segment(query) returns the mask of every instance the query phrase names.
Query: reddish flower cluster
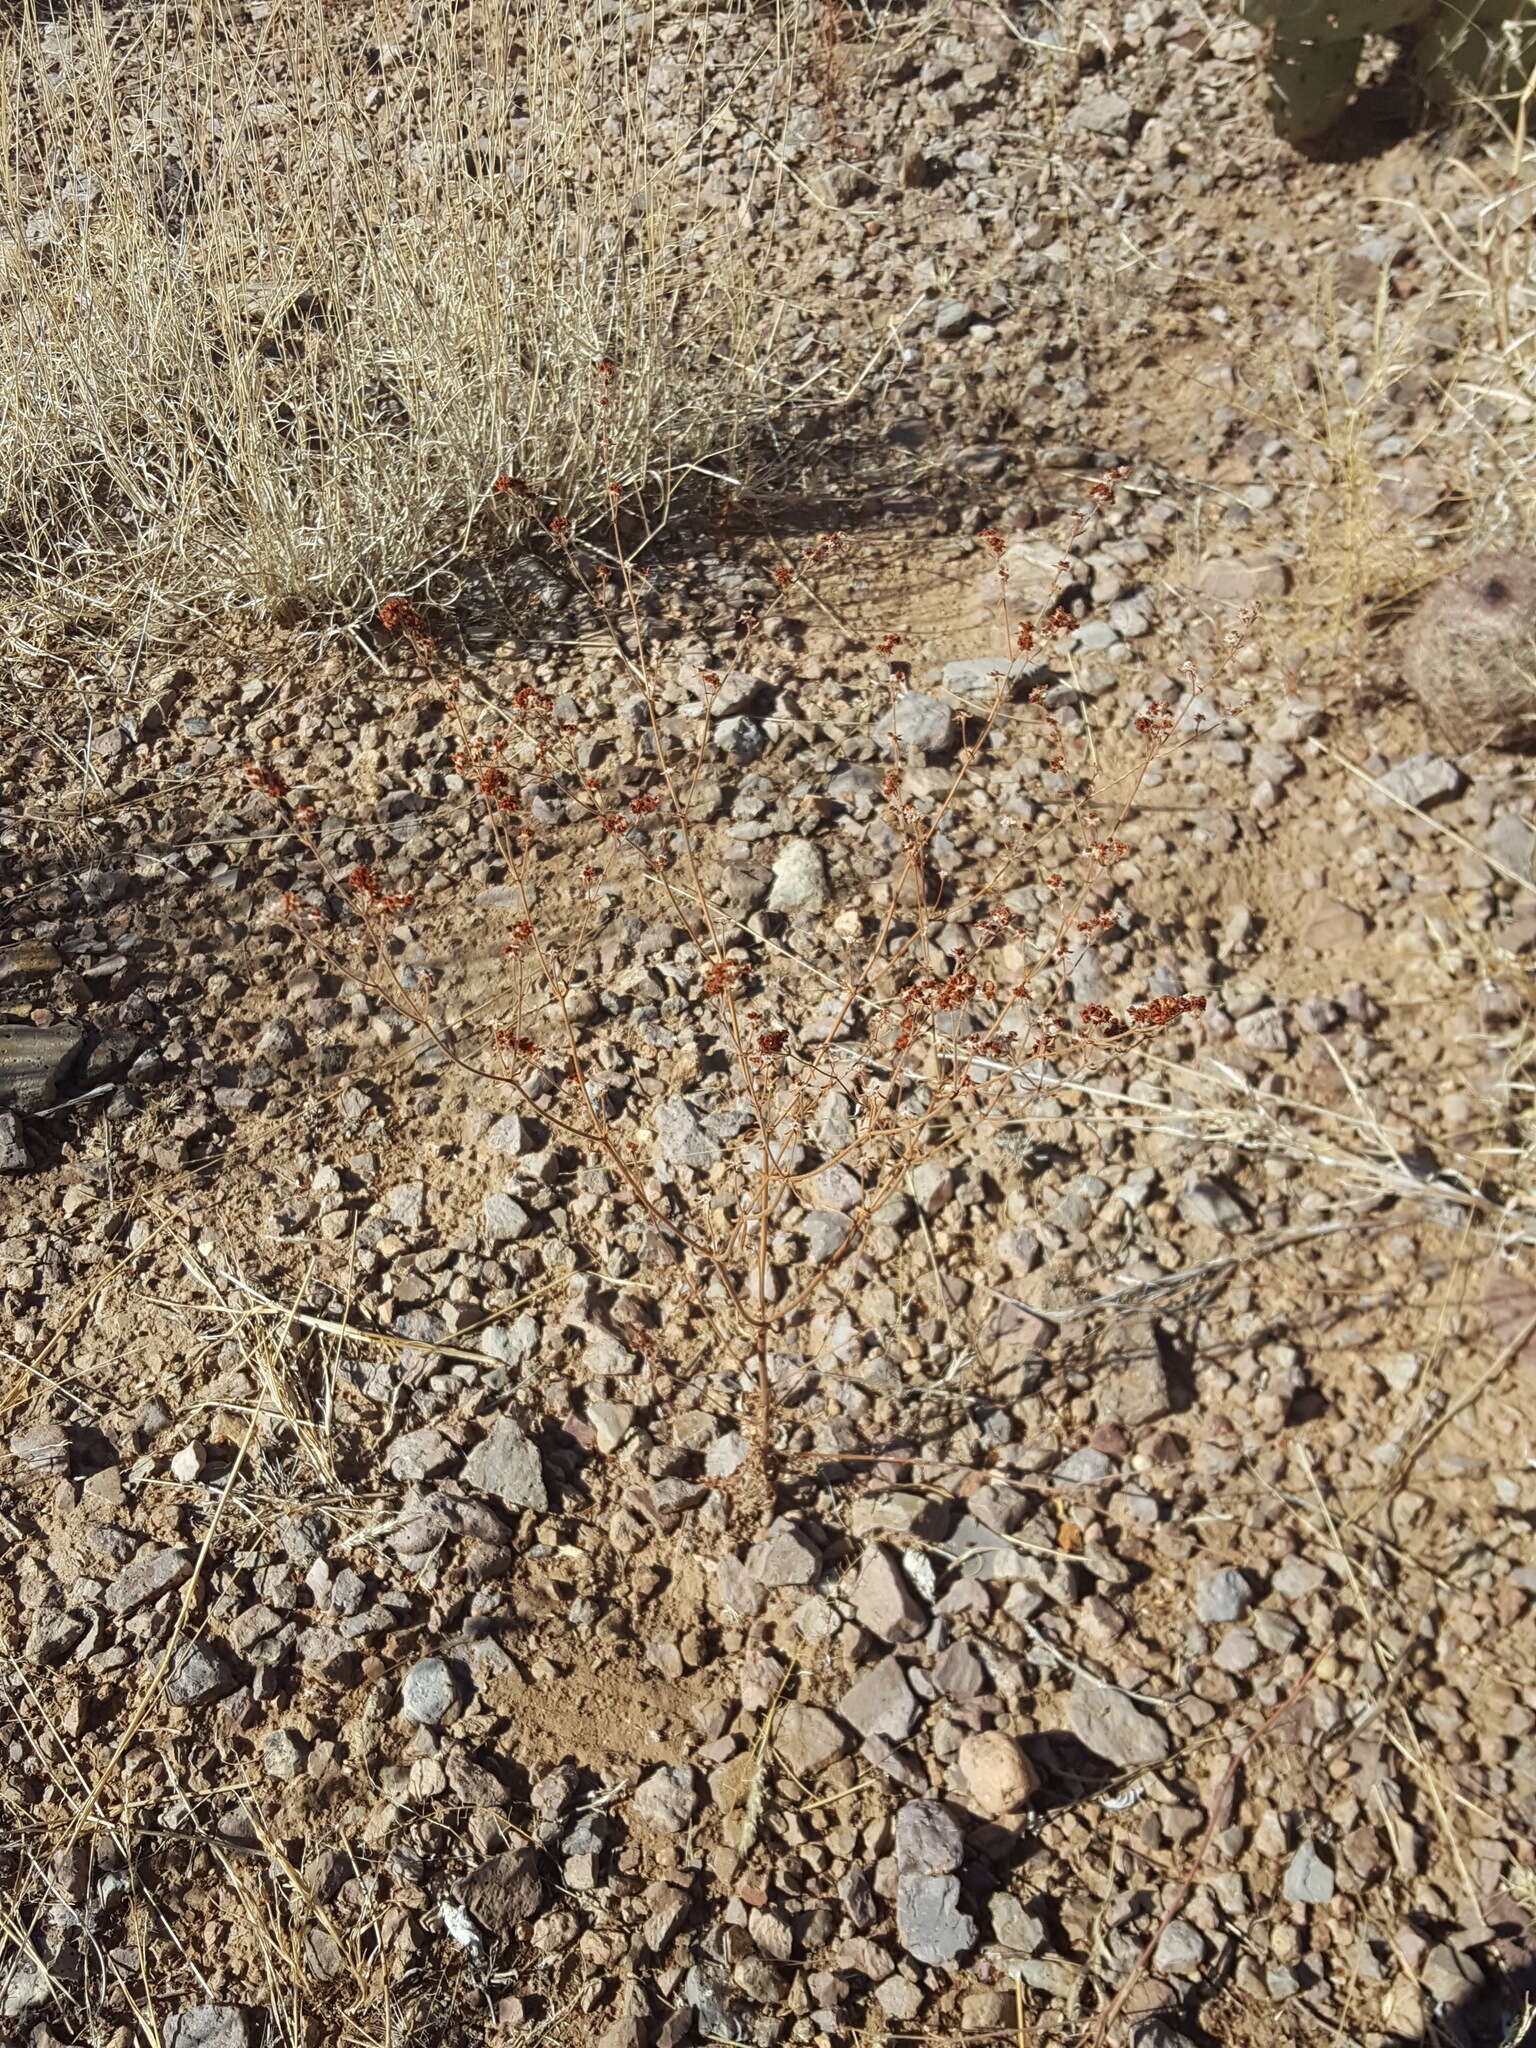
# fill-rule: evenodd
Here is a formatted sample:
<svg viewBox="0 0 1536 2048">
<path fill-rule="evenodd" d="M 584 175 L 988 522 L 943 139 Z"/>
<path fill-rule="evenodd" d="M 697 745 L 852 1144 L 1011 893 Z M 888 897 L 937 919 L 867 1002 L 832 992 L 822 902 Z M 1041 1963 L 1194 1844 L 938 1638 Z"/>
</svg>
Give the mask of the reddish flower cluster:
<svg viewBox="0 0 1536 2048">
<path fill-rule="evenodd" d="M 1086 857 L 1106 866 L 1128 855 L 1130 851 L 1129 845 L 1117 838 L 1111 838 L 1106 840 L 1089 844 L 1084 850 Z"/>
<path fill-rule="evenodd" d="M 1128 1012 L 1128 1022 L 1137 1026 L 1157 1029 L 1164 1028 L 1184 1015 L 1202 1013 L 1208 1000 L 1203 994 L 1156 997 L 1144 1004 L 1132 1006 Z"/>
<path fill-rule="evenodd" d="M 413 893 L 388 893 L 370 868 L 363 864 L 357 864 L 346 877 L 347 885 L 364 909 L 379 913 L 393 913 L 410 908 L 415 900 Z"/>
<path fill-rule="evenodd" d="M 716 960 L 706 970 L 704 981 L 704 994 L 712 998 L 718 998 L 736 990 L 745 978 L 745 968 L 742 962 L 731 960 Z"/>
<path fill-rule="evenodd" d="M 1104 478 L 1089 485 L 1087 495 L 1094 503 L 1104 506 L 1113 503 L 1116 495 L 1115 485 L 1129 475 L 1129 465 L 1122 465 L 1106 472 Z"/>
<path fill-rule="evenodd" d="M 905 1051 L 936 1015 L 960 1010 L 978 992 L 977 976 L 966 966 L 958 965 L 947 978 L 928 977 L 903 990 L 899 997 L 904 1016 L 896 1034 L 896 1047 Z"/>
<path fill-rule="evenodd" d="M 537 1057 L 539 1049 L 536 1041 L 517 1033 L 509 1027 L 500 1027 L 492 1033 L 493 1042 L 498 1050 L 524 1061 L 532 1061 Z"/>
<path fill-rule="evenodd" d="M 387 631 L 400 631 L 419 648 L 431 648 L 436 642 L 420 612 L 405 598 L 393 598 L 385 601 L 379 608 L 379 620 Z"/>
</svg>

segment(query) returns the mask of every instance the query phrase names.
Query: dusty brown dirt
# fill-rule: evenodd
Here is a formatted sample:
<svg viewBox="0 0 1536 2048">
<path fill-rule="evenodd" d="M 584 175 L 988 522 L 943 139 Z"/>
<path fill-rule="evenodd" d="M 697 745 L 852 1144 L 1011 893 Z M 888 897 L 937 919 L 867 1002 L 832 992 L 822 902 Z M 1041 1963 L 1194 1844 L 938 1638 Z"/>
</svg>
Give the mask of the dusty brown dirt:
<svg viewBox="0 0 1536 2048">
<path fill-rule="evenodd" d="M 26 1163 L 0 1182 L 5 1333 L 4 1844 L 11 1884 L 1 2024 L 26 2045 L 176 2043 L 174 2016 L 217 2009 L 179 2048 L 303 2042 L 1084 2041 L 1123 1990 L 1114 2036 L 1145 2048 L 1513 2040 L 1533 1939 L 1531 1197 L 1519 1121 L 1529 1018 L 1531 769 L 1515 754 L 1446 759 L 1401 691 L 1370 600 L 1398 595 L 1400 564 L 1455 560 L 1442 505 L 1473 487 L 1486 447 L 1430 389 L 1454 354 L 1412 344 L 1452 288 L 1427 240 L 1389 259 L 1411 365 L 1383 383 L 1375 526 L 1285 395 L 1316 374 L 1319 279 L 1333 275 L 1367 412 L 1381 225 L 1448 175 L 1432 134 L 1354 164 L 1300 163 L 1262 130 L 1252 46 L 1189 8 L 1063 18 L 1066 55 L 1011 42 L 979 8 L 840 51 L 836 110 L 813 104 L 807 169 L 870 178 L 882 206 L 809 200 L 785 221 L 786 261 L 874 326 L 899 256 L 928 296 L 857 430 L 920 415 L 923 477 L 850 521 L 850 552 L 796 585 L 754 651 L 762 808 L 737 802 L 754 766 L 708 756 L 725 796 L 706 846 L 824 844 L 836 914 L 875 912 L 870 815 L 834 778 L 869 763 L 904 684 L 955 706 L 947 664 L 1006 660 L 981 533 L 1074 562 L 1074 639 L 1052 643 L 1066 738 L 1010 703 L 955 839 L 968 852 L 1021 793 L 1040 811 L 1042 864 L 1078 827 L 1077 778 L 1094 781 L 1125 850 L 1105 879 L 1115 922 L 1071 957 L 1063 1002 L 1113 1004 L 1189 989 L 1208 1003 L 1132 1060 L 1108 1050 L 948 1145 L 955 1186 L 835 1267 L 783 1375 L 781 1505 L 797 1556 L 777 1572 L 722 1447 L 751 1426 L 750 1392 L 697 1313 L 673 1300 L 650 1349 L 631 1313 L 656 1273 L 644 1219 L 571 1147 L 489 1150 L 500 1090 L 442 1065 L 376 990 L 358 992 L 299 944 L 279 899 L 315 869 L 243 776 L 258 758 L 314 791 L 326 853 L 413 891 L 400 958 L 437 970 L 443 1014 L 478 1013 L 501 987 L 505 875 L 451 766 L 455 739 L 402 654 L 307 656 L 279 635 L 92 678 L 97 724 L 10 744 L 6 926 L 64 962 L 3 992 L 16 1022 L 86 1021 L 84 1062 L 16 1122 Z M 654 897 L 637 897 L 592 1049 L 646 1112 L 715 1078 L 660 969 L 678 950 Z M 669 688 L 731 653 L 734 615 L 803 544 L 785 529 L 716 546 L 711 524 L 665 550 L 655 636 Z M 570 694 L 610 790 L 644 770 L 590 615 L 574 600 L 540 646 L 508 639 L 469 672 L 503 708 L 525 681 Z M 963 1833 L 959 1942 L 937 1961 L 913 1935 L 900 1815 L 942 1801 Z M 1022 1742 L 1043 1790 L 1001 1827 L 958 1763 L 962 1737 L 985 1726 Z M 465 1878 L 532 1844 L 537 1896 L 494 1929 L 462 1920 Z M 528 1433 L 545 1499 L 511 1502 L 471 1477 L 476 1449 L 508 1414 Z M 1145 697 L 1197 699 L 1214 673 L 1210 708 L 1115 802 Z M 761 930 L 781 1003 L 804 1008 L 828 932 L 793 917 Z M 1106 1689 L 1154 1715 L 1163 1753 L 1084 1744 L 1082 1702 Z M 919 1710 L 905 1736 L 865 1733 L 848 1689 L 894 1658 Z M 551 821 L 540 917 L 577 915 L 579 830 Z M 938 305 L 1018 292 L 989 342 L 932 340 Z M 117 1588 L 180 1545 L 191 1574 L 134 1610 Z M 403 1688 L 430 1659 L 450 1667 L 452 1701 L 416 1721 Z M 1073 110 L 1113 89 L 1136 110 L 1124 135 L 1072 127 Z M 890 1617 L 867 1579 L 884 1546 L 916 1618 Z M 199 1697 L 169 1696 L 194 1641 L 223 1661 Z M 1262 1728 L 1212 1840 L 1192 1865 L 1231 1758 Z M 484 1202 L 504 1190 L 527 1202 L 528 1231 L 498 1239 Z M 911 188 L 898 159 L 920 143 L 950 168 Z M 1130 469 L 1110 510 L 1085 494 L 1121 458 Z M 837 1755 L 818 1755 L 806 1708 L 832 1716 Z"/>
</svg>

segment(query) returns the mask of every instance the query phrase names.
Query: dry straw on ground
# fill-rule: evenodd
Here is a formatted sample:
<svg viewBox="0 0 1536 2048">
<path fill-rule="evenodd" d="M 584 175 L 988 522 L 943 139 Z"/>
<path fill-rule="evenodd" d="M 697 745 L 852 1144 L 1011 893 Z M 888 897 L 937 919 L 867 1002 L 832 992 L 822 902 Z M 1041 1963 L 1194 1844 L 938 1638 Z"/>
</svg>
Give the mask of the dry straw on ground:
<svg viewBox="0 0 1536 2048">
<path fill-rule="evenodd" d="M 0 592 L 17 620 L 259 609 L 280 618 L 358 619 L 401 591 L 447 595 L 465 558 L 505 556 L 525 523 L 521 502 L 492 494 L 493 479 L 510 472 L 579 518 L 599 508 L 614 480 L 654 517 L 689 472 L 728 473 L 760 414 L 767 335 L 748 244 L 698 204 L 679 165 L 654 139 L 651 104 L 633 41 L 598 9 L 487 5 L 425 11 L 392 42 L 341 36 L 319 0 L 273 9 L 257 22 L 227 0 L 107 13 L 88 3 L 58 16 L 29 0 L 0 48 Z"/>
</svg>

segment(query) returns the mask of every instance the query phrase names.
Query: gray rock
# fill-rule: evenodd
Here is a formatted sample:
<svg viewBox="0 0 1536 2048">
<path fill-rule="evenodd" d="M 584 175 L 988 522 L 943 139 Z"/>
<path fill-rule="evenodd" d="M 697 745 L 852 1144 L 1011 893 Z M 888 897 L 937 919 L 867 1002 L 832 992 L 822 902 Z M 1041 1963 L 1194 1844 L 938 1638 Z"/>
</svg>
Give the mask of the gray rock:
<svg viewBox="0 0 1536 2048">
<path fill-rule="evenodd" d="M 512 1937 L 541 1910 L 545 1893 L 536 1852 L 531 1846 L 521 1845 L 483 1861 L 469 1875 L 463 1886 L 462 1904 L 488 1932 L 504 1940 Z"/>
<path fill-rule="evenodd" d="M 944 340 L 957 338 L 965 333 L 973 323 L 975 316 L 971 308 L 962 301 L 950 300 L 941 303 L 935 312 L 932 324 L 932 330 L 936 338 Z"/>
<path fill-rule="evenodd" d="M 1401 801 L 1422 809 L 1457 796 L 1466 787 L 1466 778 L 1454 763 L 1434 753 L 1422 753 L 1400 762 L 1379 779 L 1381 788 Z"/>
<path fill-rule="evenodd" d="M 955 719 L 950 709 L 940 698 L 910 690 L 899 695 L 888 713 L 882 715 L 876 723 L 875 736 L 880 740 L 891 734 L 908 755 L 929 758 L 941 756 L 952 747 L 955 735 Z"/>
<path fill-rule="evenodd" d="M 167 1683 L 167 1697 L 173 1705 L 190 1707 L 217 1700 L 235 1689 L 240 1679 L 230 1659 L 216 1646 L 204 1643 L 193 1643 L 182 1652 Z"/>
<path fill-rule="evenodd" d="M 1207 560 L 1196 572 L 1194 587 L 1199 594 L 1225 603 L 1245 605 L 1283 597 L 1289 587 L 1289 573 L 1284 564 L 1272 557 L 1257 555 L 1246 559 L 1226 558 Z"/>
<path fill-rule="evenodd" d="M 766 1587 L 802 1586 L 812 1584 L 822 1568 L 820 1552 L 795 1522 L 781 1518 L 773 1524 L 766 1536 L 749 1550 L 746 1561 L 747 1569 L 759 1585 Z"/>
<path fill-rule="evenodd" d="M 658 1154 L 670 1165 L 702 1172 L 717 1164 L 723 1155 L 720 1143 L 706 1127 L 698 1112 L 682 1096 L 658 1103 L 652 1114 L 652 1122 Z"/>
<path fill-rule="evenodd" d="M 876 1545 L 866 1551 L 850 1594 L 858 1623 L 889 1644 L 915 1640 L 925 1632 L 928 1619 L 894 1553 L 884 1546 Z"/>
<path fill-rule="evenodd" d="M 942 1697 L 961 1702 L 973 1700 L 992 1690 L 989 1673 L 973 1643 L 961 1639 L 950 1643 L 935 1661 L 930 1675 L 936 1692 Z"/>
<path fill-rule="evenodd" d="M 773 878 L 766 906 L 771 911 L 791 913 L 810 912 L 824 908 L 829 900 L 828 882 L 824 860 L 819 848 L 809 840 L 796 838 L 785 842 L 773 864 Z"/>
<path fill-rule="evenodd" d="M 720 719 L 715 725 L 713 735 L 715 746 L 738 762 L 749 763 L 760 758 L 767 746 L 767 734 L 756 720 L 746 716 L 738 715 Z"/>
<path fill-rule="evenodd" d="M 1104 1453 L 1088 1446 L 1071 1454 L 1055 1467 L 1052 1476 L 1057 1483 L 1075 1485 L 1097 1485 L 1106 1480 L 1114 1470 L 1113 1461 Z"/>
<path fill-rule="evenodd" d="M 827 1209 L 806 1212 L 800 1227 L 805 1240 L 809 1257 L 816 1263 L 823 1263 L 836 1256 L 842 1251 L 853 1231 L 853 1225 L 846 1215 Z"/>
<path fill-rule="evenodd" d="M 308 1761 L 309 1749 L 302 1737 L 287 1729 L 278 1729 L 270 1732 L 262 1741 L 261 1752 L 263 1770 L 276 1782 L 291 1782 L 303 1774 Z"/>
<path fill-rule="evenodd" d="M 1437 1943 L 1424 1957 L 1419 1973 L 1421 1986 L 1427 1995 L 1439 2005 L 1449 2005 L 1464 2000 L 1485 1981 L 1484 1973 L 1472 1956 L 1459 1952 L 1448 1943 Z M 1519 2028 L 1505 2039 L 1519 2040 Z"/>
<path fill-rule="evenodd" d="M 1505 811 L 1494 820 L 1486 835 L 1486 844 L 1491 855 L 1516 875 L 1524 879 L 1536 879 L 1536 828 L 1518 811 Z"/>
<path fill-rule="evenodd" d="M 730 1430 L 711 1443 L 705 1453 L 704 1463 L 706 1476 L 712 1479 L 730 1478 L 746 1463 L 752 1448 L 747 1437 L 740 1431 Z"/>
<path fill-rule="evenodd" d="M 893 1829 L 897 1869 L 907 1874 L 944 1875 L 959 1871 L 964 1857 L 964 1835 L 956 1815 L 942 1802 L 931 1798 L 908 1801 L 898 1811 Z"/>
<path fill-rule="evenodd" d="M 803 1777 L 813 1776 L 831 1762 L 847 1754 L 853 1745 L 850 1736 L 831 1715 L 816 1707 L 792 1701 L 780 1710 L 774 1724 L 774 1746 L 778 1755 L 788 1768 Z"/>
<path fill-rule="evenodd" d="M 525 1116 L 509 1113 L 497 1119 L 485 1133 L 484 1142 L 488 1150 L 500 1157 L 525 1157 L 543 1150 L 547 1142 L 547 1134 L 544 1129 Z"/>
<path fill-rule="evenodd" d="M 1205 1959 L 1207 1948 L 1205 1938 L 1190 1922 L 1181 1918 L 1175 1918 L 1168 1923 L 1158 1942 L 1153 1959 L 1153 1968 L 1161 1974 L 1180 1976 L 1191 1976 L 1197 1974 Z"/>
<path fill-rule="evenodd" d="M 1260 1642 L 1254 1633 L 1244 1628 L 1233 1628 L 1226 1633 L 1212 1654 L 1212 1663 L 1219 1669 L 1233 1675 L 1239 1675 L 1251 1669 L 1260 1659 L 1263 1653 Z"/>
<path fill-rule="evenodd" d="M 545 1510 L 549 1504 L 539 1451 L 512 1417 L 502 1416 L 470 1454 L 462 1471 L 466 1485 L 501 1500 L 506 1506 Z"/>
<path fill-rule="evenodd" d="M 1190 2048 L 1188 2038 L 1174 2029 L 1158 2016 L 1152 2016 L 1139 2021 L 1133 2026 L 1130 2048 Z"/>
<path fill-rule="evenodd" d="M 1236 1568 L 1226 1568 L 1207 1576 L 1197 1585 L 1195 1601 L 1196 1613 L 1201 1622 L 1210 1625 L 1233 1623 L 1245 1618 L 1251 1609 L 1252 1591 L 1244 1574 Z"/>
<path fill-rule="evenodd" d="M 1308 1840 L 1301 1843 L 1286 1871 L 1282 1887 L 1283 1897 L 1291 1903 L 1322 1905 L 1331 1901 L 1335 1890 L 1334 1870 L 1321 1856 L 1313 1842 Z"/>
<path fill-rule="evenodd" d="M 389 1189 L 383 1199 L 384 1213 L 388 1220 L 404 1231 L 413 1232 L 421 1229 L 425 1220 L 426 1188 L 423 1182 L 407 1182 Z"/>
<path fill-rule="evenodd" d="M 1172 1745 L 1162 1722 L 1123 1693 L 1084 1678 L 1078 1678 L 1068 1701 L 1068 1723 L 1074 1735 L 1096 1755 L 1124 1768 L 1148 1767 L 1166 1760 Z"/>
<path fill-rule="evenodd" d="M 597 1450 L 604 1455 L 612 1455 L 625 1440 L 633 1426 L 638 1411 L 632 1404 L 598 1401 L 588 1404 L 587 1419 L 593 1431 Z"/>
<path fill-rule="evenodd" d="M 1096 1389 L 1099 1415 L 1104 1421 L 1117 1421 L 1130 1428 L 1167 1416 L 1172 1410 L 1172 1395 L 1154 1322 L 1149 1318 L 1130 1318 L 1116 1338 L 1109 1369 L 1100 1380 Z"/>
<path fill-rule="evenodd" d="M 28 1171 L 31 1163 L 20 1121 L 14 1114 L 0 1114 L 0 1173 L 22 1173 Z"/>
<path fill-rule="evenodd" d="M 988 714 L 1000 697 L 1005 703 L 1012 693 L 1008 665 L 992 657 L 979 657 L 948 662 L 941 671 L 941 680 L 946 691 L 962 700 L 965 706 L 983 715 Z"/>
<path fill-rule="evenodd" d="M 13 1950 L 8 1953 L 0 1978 L 0 2017 L 9 2018 L 22 2016 L 36 2008 L 53 2002 L 54 1992 L 45 1969 L 30 1956 Z"/>
<path fill-rule="evenodd" d="M 519 1241 L 528 1236 L 535 1226 L 535 1218 L 514 1196 L 504 1190 L 487 1196 L 482 1209 L 483 1225 L 486 1238 L 492 1245 Z"/>
<path fill-rule="evenodd" d="M 1272 1579 L 1273 1590 L 1287 1600 L 1300 1601 L 1308 1598 L 1326 1586 L 1328 1575 L 1324 1568 L 1312 1560 L 1295 1556 L 1286 1558 L 1275 1568 Z"/>
<path fill-rule="evenodd" d="M 939 1965 L 951 1963 L 974 1945 L 978 1933 L 975 1921 L 960 1909 L 960 1884 L 955 1876 L 904 1875 L 898 1879 L 896 1909 L 897 1933 L 904 1949 L 913 1959 L 924 1964 Z"/>
<path fill-rule="evenodd" d="M 722 1965 L 712 1962 L 698 1962 L 689 1969 L 681 1987 L 681 1999 L 697 2016 L 697 2037 L 707 2041 L 741 2042 L 751 2039 L 751 2022 L 734 2006 L 729 1975 Z"/>
<path fill-rule="evenodd" d="M 426 1727 L 438 1727 L 455 1712 L 460 1700 L 459 1686 L 451 1666 L 441 1657 L 428 1657 L 417 1662 L 406 1674 L 401 1687 L 401 1711 L 407 1719 Z"/>
<path fill-rule="evenodd" d="M 953 1197 L 955 1186 L 954 1169 L 939 1158 L 920 1161 L 909 1173 L 908 1180 L 912 1200 L 929 1217 L 937 1216 Z"/>
<path fill-rule="evenodd" d="M 999 1891 L 993 1895 L 988 1907 L 994 1938 L 1000 1947 L 1015 1955 L 1034 1956 L 1046 1946 L 1049 1939 L 1049 1929 L 1041 1917 L 1027 1910 L 1020 1899 L 1014 1893 Z"/>
<path fill-rule="evenodd" d="M 1275 1055 L 1286 1055 L 1291 1049 L 1291 1041 L 1284 1012 L 1276 1005 L 1266 1005 L 1237 1020 L 1236 1036 L 1252 1049 Z"/>
<path fill-rule="evenodd" d="M 885 1657 L 856 1680 L 838 1702 L 838 1714 L 865 1737 L 880 1735 L 896 1742 L 904 1741 L 917 1726 L 923 1711 L 908 1682 L 903 1664 L 894 1655 Z"/>
<path fill-rule="evenodd" d="M 665 1833 L 682 1833 L 697 1813 L 700 1796 L 694 1772 L 688 1765 L 660 1766 L 639 1783 L 630 1801 L 630 1813 L 643 1825 Z"/>
<path fill-rule="evenodd" d="M 1243 1233 L 1250 1228 L 1248 1214 L 1230 1191 L 1218 1180 L 1197 1178 L 1189 1182 L 1179 1195 L 1177 1203 L 1178 1212 L 1185 1222 L 1230 1236 Z"/>
<path fill-rule="evenodd" d="M 851 1507 L 849 1521 L 851 1532 L 855 1538 L 864 1539 L 883 1533 L 908 1533 L 928 1539 L 942 1538 L 949 1521 L 950 1512 L 946 1503 L 927 1495 L 903 1491 L 862 1495 Z"/>
<path fill-rule="evenodd" d="M 256 2038 L 254 2013 L 250 2008 L 230 2005 L 204 2005 L 185 2009 L 163 2019 L 161 2034 L 164 2048 L 251 2048 Z"/>
<path fill-rule="evenodd" d="M 1123 138 L 1128 137 L 1135 110 L 1129 101 L 1113 91 L 1102 91 L 1087 95 L 1072 109 L 1068 125 L 1078 132 Z"/>
<path fill-rule="evenodd" d="M 142 1549 L 119 1573 L 107 1590 L 105 1600 L 108 1611 L 119 1617 L 127 1617 L 179 1587 L 191 1576 L 195 1559 L 190 1549 Z"/>
<path fill-rule="evenodd" d="M 436 1476 L 451 1469 L 458 1459 L 456 1449 L 436 1428 L 424 1427 L 392 1439 L 385 1453 L 384 1464 L 391 1476 L 402 1481 L 420 1481 Z"/>
</svg>

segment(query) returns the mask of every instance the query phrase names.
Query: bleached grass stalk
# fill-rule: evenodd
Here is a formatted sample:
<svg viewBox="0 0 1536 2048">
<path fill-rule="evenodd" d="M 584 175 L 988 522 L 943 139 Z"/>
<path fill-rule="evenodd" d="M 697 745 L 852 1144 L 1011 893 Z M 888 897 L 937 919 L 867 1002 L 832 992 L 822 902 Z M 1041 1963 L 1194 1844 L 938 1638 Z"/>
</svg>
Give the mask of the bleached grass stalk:
<svg viewBox="0 0 1536 2048">
<path fill-rule="evenodd" d="M 347 36 L 321 0 L 293 0 L 254 23 L 234 0 L 183 0 L 109 15 L 93 0 L 51 19 L 26 0 L 0 42 L 0 596 L 18 622 L 70 617 L 255 608 L 284 619 L 360 620 L 395 592 L 451 593 L 455 565 L 508 553 L 541 499 L 579 521 L 606 506 L 610 482 L 656 518 L 690 470 L 729 470 L 760 412 L 763 310 L 736 220 L 699 206 L 684 156 L 657 138 L 655 112 L 710 120 L 682 91 L 650 95 L 648 29 L 544 0 L 476 0 Z M 499 474 L 527 480 L 535 501 L 493 490 Z M 674 42 L 686 78 L 704 74 Z"/>
</svg>

